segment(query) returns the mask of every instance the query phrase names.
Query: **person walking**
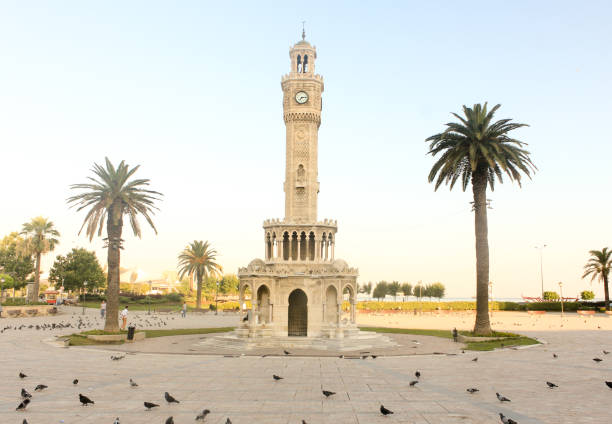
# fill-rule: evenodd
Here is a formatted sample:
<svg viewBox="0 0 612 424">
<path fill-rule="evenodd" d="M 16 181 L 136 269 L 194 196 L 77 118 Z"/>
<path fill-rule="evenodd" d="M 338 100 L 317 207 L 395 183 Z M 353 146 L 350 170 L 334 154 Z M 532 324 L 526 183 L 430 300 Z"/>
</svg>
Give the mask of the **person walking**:
<svg viewBox="0 0 612 424">
<path fill-rule="evenodd" d="M 183 318 L 187 317 L 186 316 L 187 310 L 187 306 L 186 302 L 184 302 L 182 308 L 181 313 Z"/>
<path fill-rule="evenodd" d="M 106 309 L 106 304 L 105 300 L 102 300 L 100 307 L 100 314 L 102 319 L 106 318 L 105 317 Z"/>
<path fill-rule="evenodd" d="M 120 314 L 122 321 L 122 325 L 121 329 L 124 330 L 126 329 L 128 312 L 128 306 L 126 305 Z"/>
</svg>

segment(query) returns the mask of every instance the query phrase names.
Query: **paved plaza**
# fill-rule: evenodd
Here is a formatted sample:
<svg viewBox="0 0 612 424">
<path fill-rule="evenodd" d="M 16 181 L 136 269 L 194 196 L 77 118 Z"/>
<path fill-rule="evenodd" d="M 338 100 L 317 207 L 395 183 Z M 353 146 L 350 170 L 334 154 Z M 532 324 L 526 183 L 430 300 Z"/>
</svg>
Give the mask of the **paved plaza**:
<svg viewBox="0 0 612 424">
<path fill-rule="evenodd" d="M 541 339 L 545 344 L 524 349 L 450 355 L 421 355 L 380 357 L 376 359 L 352 360 L 329 357 L 254 356 L 232 357 L 167 353 L 129 353 L 120 361 L 110 361 L 111 351 L 82 347 L 59 348 L 50 342 L 55 335 L 73 333 L 73 329 L 47 330 L 26 329 L 6 330 L 0 334 L 0 373 L 3 383 L 0 389 L 0 423 L 21 423 L 24 417 L 31 424 L 111 423 L 119 416 L 122 424 L 163 423 L 172 415 L 176 424 L 191 423 L 203 408 L 212 410 L 205 423 L 224 423 L 228 417 L 235 423 L 335 423 L 429 423 L 497 423 L 499 411 L 521 423 L 607 423 L 612 413 L 612 390 L 605 387 L 604 380 L 612 380 L 612 355 L 603 355 L 602 350 L 612 350 L 610 319 L 606 317 L 589 318 L 585 324 L 579 317 L 567 318 L 563 328 L 548 328 L 540 322 L 537 330 L 528 330 L 525 324 L 512 328 L 521 319 L 530 322 L 526 315 L 496 314 L 492 320 L 507 326 L 512 330 Z M 177 328 L 224 326 L 236 324 L 236 316 L 191 316 L 183 320 L 175 314 L 155 321 L 145 316 L 154 327 Z M 0 327 L 77 321 L 81 310 L 67 307 L 60 316 L 0 320 Z M 420 322 L 438 319 L 406 316 L 380 319 L 416 328 Z M 16 412 L 22 386 L 34 395 L 26 412 Z M 95 406 L 81 407 L 77 398 L 80 392 L 95 400 Z M 177 398 L 181 404 L 167 405 L 163 397 L 165 390 Z M 148 412 L 143 407 L 143 401 L 159 403 L 160 407 Z M 393 415 L 383 417 L 378 411 L 381 404 L 394 411 Z M 422 373 L 421 381 L 414 387 L 409 386 L 417 369 Z M 502 404 L 495 398 L 495 391 L 509 398 L 512 402 Z M 97 311 L 88 310 L 87 321 L 93 324 Z M 42 392 L 33 392 L 37 383 L 50 386 Z M 322 388 L 337 394 L 326 399 L 321 393 Z M 481 390 L 472 396 L 465 391 L 470 386 Z M 547 389 L 546 380 L 558 384 L 559 388 Z M 561 319 L 553 314 L 548 317 L 551 323 Z M 22 380 L 17 376 L 21 370 L 29 376 Z M 283 380 L 273 381 L 272 374 L 283 376 Z M 130 388 L 129 377 L 140 387 Z M 174 338 L 159 338 L 171 345 Z M 359 321 L 377 320 L 360 316 Z M 604 359 L 599 363 L 592 361 L 596 357 Z M 76 377 L 79 381 L 76 386 L 71 383 Z M 578 331 L 581 322 L 586 329 Z"/>
</svg>

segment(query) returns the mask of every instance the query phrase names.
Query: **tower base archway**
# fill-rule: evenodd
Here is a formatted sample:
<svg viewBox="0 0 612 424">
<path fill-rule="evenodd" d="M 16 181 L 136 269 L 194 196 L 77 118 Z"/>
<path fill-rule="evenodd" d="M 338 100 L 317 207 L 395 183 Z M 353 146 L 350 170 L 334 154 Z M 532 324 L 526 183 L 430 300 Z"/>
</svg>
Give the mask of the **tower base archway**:
<svg viewBox="0 0 612 424">
<path fill-rule="evenodd" d="M 307 295 L 300 289 L 296 289 L 291 292 L 289 296 L 288 319 L 288 336 L 297 336 L 306 337 L 307 335 L 308 321 L 308 316 Z"/>
</svg>

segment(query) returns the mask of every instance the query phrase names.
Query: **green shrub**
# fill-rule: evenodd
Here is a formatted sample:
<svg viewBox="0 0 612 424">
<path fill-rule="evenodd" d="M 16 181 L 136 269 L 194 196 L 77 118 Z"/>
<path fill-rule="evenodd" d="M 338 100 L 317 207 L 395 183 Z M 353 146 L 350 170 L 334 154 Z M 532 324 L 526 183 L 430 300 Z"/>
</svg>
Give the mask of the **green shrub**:
<svg viewBox="0 0 612 424">
<path fill-rule="evenodd" d="M 182 302 L 183 300 L 183 295 L 179 293 L 170 293 L 165 296 L 165 298 L 170 302 Z"/>
<path fill-rule="evenodd" d="M 366 301 L 357 303 L 357 309 L 363 310 L 374 311 L 392 310 L 405 311 L 423 310 L 424 311 L 445 310 L 461 311 L 476 310 L 476 302 L 461 301 L 447 302 L 388 302 Z M 494 310 L 505 310 L 514 311 L 525 310 L 525 305 L 513 302 L 491 302 L 491 308 Z"/>
<path fill-rule="evenodd" d="M 585 290 L 580 293 L 580 296 L 582 300 L 593 300 L 595 297 L 595 295 L 593 291 Z"/>
<path fill-rule="evenodd" d="M 123 296 L 119 296 L 119 303 L 121 304 L 125 304 L 130 303 L 132 299 L 129 297 Z"/>
<path fill-rule="evenodd" d="M 561 311 L 561 302 L 535 302 L 526 304 L 526 309 L 529 310 L 560 311 Z M 585 309 L 581 308 L 581 304 L 578 302 L 563 302 L 563 307 L 564 311 L 575 311 L 579 309 Z"/>
<path fill-rule="evenodd" d="M 559 294 L 553 291 L 545 291 L 543 294 L 543 299 L 546 301 L 552 301 L 559 300 L 560 298 Z"/>
<path fill-rule="evenodd" d="M 27 302 L 27 299 L 23 297 L 17 297 L 15 298 L 6 298 L 2 304 L 2 305 L 7 306 L 14 306 L 33 305 L 47 305 L 47 303 L 45 302 Z"/>
</svg>

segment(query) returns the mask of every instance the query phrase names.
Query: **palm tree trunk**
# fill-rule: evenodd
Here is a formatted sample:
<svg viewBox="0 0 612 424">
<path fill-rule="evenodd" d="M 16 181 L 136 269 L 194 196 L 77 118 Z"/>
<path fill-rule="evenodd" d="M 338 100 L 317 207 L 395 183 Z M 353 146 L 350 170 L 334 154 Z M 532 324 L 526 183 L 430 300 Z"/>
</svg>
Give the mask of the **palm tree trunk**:
<svg viewBox="0 0 612 424">
<path fill-rule="evenodd" d="M 112 205 L 109 211 L 107 222 L 108 251 L 107 256 L 108 269 L 106 299 L 107 297 L 107 306 L 104 330 L 115 332 L 119 331 L 118 315 L 119 303 L 120 271 L 120 242 L 122 230 L 122 220 L 113 220 L 114 208 Z"/>
<path fill-rule="evenodd" d="M 29 296 L 30 302 L 34 302 L 38 301 L 38 297 L 40 288 L 40 274 L 41 260 L 42 252 L 36 252 L 35 276 L 33 289 Z"/>
<path fill-rule="evenodd" d="M 488 233 L 487 210 L 486 197 L 487 179 L 486 168 L 482 169 L 478 169 L 472 176 L 472 183 L 474 203 L 475 219 L 476 275 L 477 279 L 476 304 L 476 317 L 474 331 L 475 335 L 490 335 L 491 331 L 488 307 L 489 260 Z"/>
<path fill-rule="evenodd" d="M 200 310 L 201 306 L 201 302 L 202 282 L 202 276 L 199 272 L 196 274 L 197 284 L 196 304 L 196 309 Z"/>
<path fill-rule="evenodd" d="M 605 306 L 606 310 L 610 310 L 609 288 L 608 285 L 608 275 L 606 274 L 604 274 L 603 278 L 604 288 L 605 302 Z"/>
</svg>

